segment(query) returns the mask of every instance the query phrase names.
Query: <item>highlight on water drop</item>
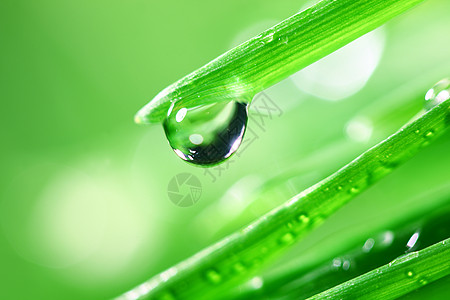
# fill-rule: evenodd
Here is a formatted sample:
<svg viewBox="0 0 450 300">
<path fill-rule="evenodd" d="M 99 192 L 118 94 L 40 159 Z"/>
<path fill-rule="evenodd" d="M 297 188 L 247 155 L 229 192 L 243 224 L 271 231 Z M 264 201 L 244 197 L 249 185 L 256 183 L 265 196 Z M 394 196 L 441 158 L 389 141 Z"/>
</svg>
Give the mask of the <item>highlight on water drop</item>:
<svg viewBox="0 0 450 300">
<path fill-rule="evenodd" d="M 445 78 L 436 83 L 426 94 L 425 97 L 425 103 L 424 105 L 426 110 L 429 110 L 450 98 L 450 78 Z"/>
<path fill-rule="evenodd" d="M 245 132 L 248 116 L 247 103 L 236 101 L 227 101 L 223 100 L 212 104 L 201 105 L 192 107 L 186 107 L 179 105 L 175 102 L 168 111 L 167 117 L 163 123 L 164 130 L 169 143 L 177 155 L 182 159 L 190 163 L 206 166 L 220 163 L 231 156 L 237 150 L 241 143 Z"/>
</svg>

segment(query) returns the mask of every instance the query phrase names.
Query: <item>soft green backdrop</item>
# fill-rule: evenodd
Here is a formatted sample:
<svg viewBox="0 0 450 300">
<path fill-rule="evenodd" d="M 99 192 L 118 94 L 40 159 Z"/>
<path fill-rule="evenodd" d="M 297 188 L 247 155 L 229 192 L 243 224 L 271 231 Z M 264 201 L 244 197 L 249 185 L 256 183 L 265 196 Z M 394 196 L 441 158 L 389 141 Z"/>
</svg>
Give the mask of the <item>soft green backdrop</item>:
<svg viewBox="0 0 450 300">
<path fill-rule="evenodd" d="M 215 182 L 202 169 L 187 165 L 175 156 L 169 147 L 160 126 L 141 127 L 133 123 L 133 114 L 164 87 L 214 58 L 238 43 L 305 7 L 305 1 L 227 1 L 163 2 L 135 0 L 126 1 L 39 1 L 1 0 L 0 5 L 0 92 L 2 105 L 0 123 L 1 159 L 0 188 L 0 299 L 106 299 L 117 295 L 192 254 L 330 173 L 408 120 L 421 105 L 421 98 L 433 83 L 450 74 L 449 54 L 450 4 L 447 0 L 432 0 L 390 22 L 364 42 L 323 66 L 286 80 L 266 93 L 284 111 L 281 117 L 267 118 L 262 130 L 252 118 L 248 124 L 259 136 L 219 177 L 219 169 L 212 169 L 217 178 Z M 450 190 L 450 136 L 446 135 L 376 186 L 357 198 L 291 252 L 290 256 L 315 256 L 330 245 L 337 246 L 336 237 L 365 236 L 376 229 L 388 227 L 389 222 L 404 213 L 432 204 L 416 201 L 427 192 L 447 195 Z M 167 198 L 167 184 L 172 177 L 181 172 L 191 172 L 202 181 L 203 193 L 199 203 L 189 208 L 178 208 Z M 315 73 L 333 96 L 333 84 L 325 84 L 343 76 L 341 71 L 351 79 L 367 77 L 355 94 L 340 100 L 324 100 L 305 86 L 304 81 Z M 297 176 L 282 186 L 279 197 L 254 203 L 242 214 L 246 201 L 262 182 L 293 167 Z M 395 114 L 395 123 L 384 120 L 374 124 L 372 135 L 364 128 L 349 129 L 348 122 L 355 116 L 374 111 L 373 106 Z M 394 106 L 405 102 L 411 110 L 404 112 Z"/>
</svg>

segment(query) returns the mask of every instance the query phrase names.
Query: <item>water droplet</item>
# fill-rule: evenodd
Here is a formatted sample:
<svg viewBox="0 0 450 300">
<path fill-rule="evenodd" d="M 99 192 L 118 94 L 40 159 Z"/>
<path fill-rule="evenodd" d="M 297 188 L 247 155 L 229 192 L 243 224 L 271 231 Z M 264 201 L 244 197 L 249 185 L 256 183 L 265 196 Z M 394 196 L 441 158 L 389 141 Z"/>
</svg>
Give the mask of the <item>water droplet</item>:
<svg viewBox="0 0 450 300">
<path fill-rule="evenodd" d="M 407 277 L 413 277 L 414 275 L 415 274 L 411 271 L 407 271 L 406 274 Z"/>
<path fill-rule="evenodd" d="M 294 242 L 294 235 L 292 233 L 288 232 L 281 236 L 280 241 L 280 243 L 285 244 L 292 244 L 290 243 Z"/>
<path fill-rule="evenodd" d="M 234 264 L 233 267 L 234 271 L 237 273 L 243 273 L 246 269 L 244 265 L 242 263 L 238 262 Z"/>
<path fill-rule="evenodd" d="M 199 165 L 211 165 L 219 163 L 229 157 L 237 150 L 241 143 L 246 128 L 247 120 L 247 104 L 235 101 L 221 101 L 216 103 L 189 108 L 183 107 L 178 107 L 176 103 L 172 104 L 167 117 L 163 124 L 166 136 L 171 146 L 176 154 L 185 161 Z"/>
<path fill-rule="evenodd" d="M 362 251 L 368 253 L 366 252 L 370 252 L 370 251 L 373 247 L 375 243 L 375 240 L 372 238 L 368 238 L 370 239 L 367 239 L 362 248 Z"/>
<path fill-rule="evenodd" d="M 426 279 L 422 278 L 419 280 L 419 284 L 421 285 L 425 285 L 429 283 L 428 282 Z"/>
<path fill-rule="evenodd" d="M 356 187 L 352 187 L 350 190 L 351 193 L 355 194 L 359 192 L 359 189 Z"/>
<path fill-rule="evenodd" d="M 333 267 L 338 268 L 340 268 L 342 264 L 342 260 L 339 258 L 335 258 L 332 263 Z"/>
<path fill-rule="evenodd" d="M 426 138 L 432 137 L 434 133 L 431 129 L 430 131 L 427 131 L 425 135 Z"/>
<path fill-rule="evenodd" d="M 217 284 L 221 282 L 222 281 L 222 277 L 221 276 L 218 272 L 213 269 L 211 269 L 206 272 L 206 277 L 208 281 L 214 284 Z"/>
<path fill-rule="evenodd" d="M 345 260 L 342 265 L 342 269 L 345 271 L 349 270 L 350 266 L 351 266 L 351 262 L 349 260 Z"/>
<path fill-rule="evenodd" d="M 409 249 L 407 250 L 408 252 L 410 251 L 414 248 L 419 238 L 420 234 L 419 232 L 415 232 L 410 238 L 408 241 L 406 247 Z"/>
<path fill-rule="evenodd" d="M 310 218 L 306 215 L 304 214 L 300 214 L 297 219 L 298 219 L 299 222 L 304 223 L 305 223 L 305 224 L 310 222 Z"/>
<path fill-rule="evenodd" d="M 274 38 L 274 31 L 269 29 L 268 31 L 264 32 L 261 36 L 261 40 L 262 44 L 266 44 L 272 42 Z"/>
<path fill-rule="evenodd" d="M 287 45 L 289 41 L 289 40 L 288 36 L 282 36 L 278 38 L 278 41 L 283 44 Z"/>
<path fill-rule="evenodd" d="M 437 83 L 429 90 L 428 91 L 425 96 L 425 105 L 424 105 L 426 110 L 429 110 L 433 108 L 446 100 L 450 98 L 450 79 L 448 78 L 444 78 L 446 79 L 443 79 Z"/>
<path fill-rule="evenodd" d="M 341 191 L 339 190 L 342 190 L 342 186 L 338 186 L 337 189 L 337 190 Z"/>
</svg>

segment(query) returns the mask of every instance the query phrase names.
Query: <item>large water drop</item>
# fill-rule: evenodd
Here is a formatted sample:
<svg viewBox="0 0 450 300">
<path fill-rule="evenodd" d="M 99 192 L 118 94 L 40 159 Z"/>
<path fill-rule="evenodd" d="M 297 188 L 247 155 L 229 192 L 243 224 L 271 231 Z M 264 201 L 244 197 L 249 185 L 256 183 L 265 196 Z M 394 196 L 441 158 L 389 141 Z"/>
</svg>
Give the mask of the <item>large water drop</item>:
<svg viewBox="0 0 450 300">
<path fill-rule="evenodd" d="M 436 83 L 426 94 L 425 97 L 425 110 L 429 110 L 433 108 L 446 100 L 450 98 L 450 78 L 445 78 Z"/>
<path fill-rule="evenodd" d="M 241 143 L 245 132 L 247 121 L 247 104 L 236 101 L 221 101 L 216 103 L 191 107 L 183 107 L 175 102 L 169 110 L 167 118 L 163 123 L 166 136 L 171 146 L 177 155 L 184 160 L 191 163 L 204 166 L 217 164 L 228 158 L 237 150 Z"/>
</svg>

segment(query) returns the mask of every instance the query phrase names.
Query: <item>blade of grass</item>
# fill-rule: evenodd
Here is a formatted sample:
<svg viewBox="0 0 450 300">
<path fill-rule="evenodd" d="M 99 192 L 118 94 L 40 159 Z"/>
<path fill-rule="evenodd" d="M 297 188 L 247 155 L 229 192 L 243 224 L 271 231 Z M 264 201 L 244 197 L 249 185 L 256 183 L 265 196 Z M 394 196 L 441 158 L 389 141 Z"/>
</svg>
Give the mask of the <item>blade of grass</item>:
<svg viewBox="0 0 450 300">
<path fill-rule="evenodd" d="M 450 100 L 447 100 L 410 123 L 387 139 L 370 149 L 335 173 L 294 197 L 286 203 L 278 207 L 241 230 L 229 236 L 174 267 L 158 275 L 126 294 L 122 299 L 201 299 L 219 293 L 231 285 L 243 282 L 258 271 L 262 266 L 320 224 L 329 216 L 358 194 L 389 173 L 447 130 L 450 120 Z"/>
<path fill-rule="evenodd" d="M 263 284 L 260 289 L 255 289 L 252 285 L 246 284 L 232 291 L 224 299 L 273 299 L 305 299 L 361 275 L 385 264 L 408 251 L 415 250 L 421 250 L 450 236 L 450 198 L 447 194 L 443 199 L 446 201 L 437 201 L 432 208 L 418 211 L 402 220 L 396 220 L 396 224 L 389 226 L 389 230 L 385 229 L 351 242 L 345 250 L 336 252 L 330 249 L 331 254 L 324 259 L 297 262 L 291 261 L 283 268 L 275 272 L 261 276 Z M 413 248 L 407 247 L 407 243 L 416 232 L 421 232 Z M 421 201 L 432 200 L 426 195 L 416 200 Z M 447 206 L 442 207 L 446 202 Z"/>
<path fill-rule="evenodd" d="M 450 274 L 450 238 L 419 251 L 410 253 L 396 259 L 390 263 L 344 283 L 312 297 L 308 299 L 395 299 L 423 286 L 446 276 Z"/>
<path fill-rule="evenodd" d="M 257 36 L 229 51 L 202 67 L 171 85 L 158 94 L 154 99 L 138 112 L 135 118 L 137 123 L 146 123 L 161 122 L 165 117 L 172 101 L 183 101 L 183 105 L 188 106 L 204 104 L 232 99 L 237 99 L 241 101 L 250 101 L 255 94 L 272 85 L 334 51 L 416 5 L 425 0 L 323 0 L 315 5 L 285 20 Z"/>
</svg>

